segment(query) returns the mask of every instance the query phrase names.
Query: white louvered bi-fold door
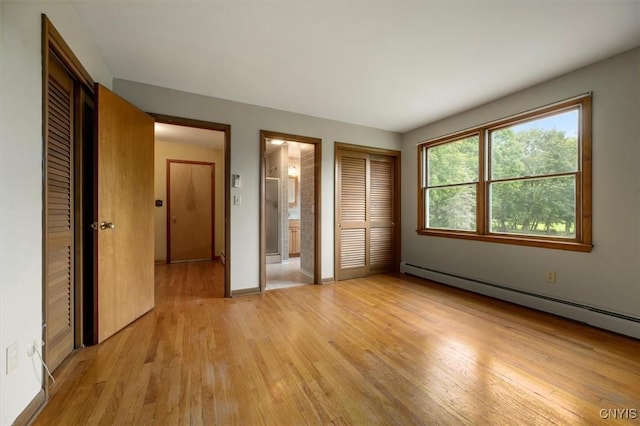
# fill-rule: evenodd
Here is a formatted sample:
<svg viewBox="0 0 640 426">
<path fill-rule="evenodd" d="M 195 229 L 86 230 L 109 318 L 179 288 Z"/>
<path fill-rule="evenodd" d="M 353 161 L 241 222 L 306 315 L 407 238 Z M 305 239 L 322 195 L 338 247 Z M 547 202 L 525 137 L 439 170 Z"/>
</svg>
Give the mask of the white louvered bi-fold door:
<svg viewBox="0 0 640 426">
<path fill-rule="evenodd" d="M 337 155 L 336 250 L 336 279 L 343 280 L 392 270 L 394 266 L 394 180 L 394 158 L 385 156 L 347 150 L 338 150 Z"/>
</svg>

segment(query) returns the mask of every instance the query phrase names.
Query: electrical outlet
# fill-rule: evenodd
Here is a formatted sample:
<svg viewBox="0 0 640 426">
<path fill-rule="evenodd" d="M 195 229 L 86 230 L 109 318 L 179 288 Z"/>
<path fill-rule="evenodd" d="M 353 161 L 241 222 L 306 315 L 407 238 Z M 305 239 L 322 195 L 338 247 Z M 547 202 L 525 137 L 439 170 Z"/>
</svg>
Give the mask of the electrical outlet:
<svg viewBox="0 0 640 426">
<path fill-rule="evenodd" d="M 37 340 L 33 339 L 35 340 L 27 347 L 27 355 L 32 358 L 39 344 Z"/>
<path fill-rule="evenodd" d="M 6 348 L 6 374 L 13 372 L 18 366 L 18 342 L 14 342 L 13 344 Z"/>
<path fill-rule="evenodd" d="M 555 283 L 556 281 L 556 272 L 554 271 L 547 271 L 546 276 L 546 281 L 550 283 Z"/>
</svg>

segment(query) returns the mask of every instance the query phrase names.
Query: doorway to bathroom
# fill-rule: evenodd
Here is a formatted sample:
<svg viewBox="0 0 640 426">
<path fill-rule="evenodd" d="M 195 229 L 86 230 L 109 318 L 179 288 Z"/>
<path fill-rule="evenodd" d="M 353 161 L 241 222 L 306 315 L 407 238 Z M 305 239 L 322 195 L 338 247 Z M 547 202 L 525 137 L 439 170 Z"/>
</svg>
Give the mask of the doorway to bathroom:
<svg viewBox="0 0 640 426">
<path fill-rule="evenodd" d="M 261 291 L 307 284 L 320 283 L 320 224 L 319 220 L 320 180 L 320 160 L 321 139 L 266 131 L 262 130 L 261 135 L 261 170 L 260 265 L 261 269 L 260 280 Z"/>
</svg>

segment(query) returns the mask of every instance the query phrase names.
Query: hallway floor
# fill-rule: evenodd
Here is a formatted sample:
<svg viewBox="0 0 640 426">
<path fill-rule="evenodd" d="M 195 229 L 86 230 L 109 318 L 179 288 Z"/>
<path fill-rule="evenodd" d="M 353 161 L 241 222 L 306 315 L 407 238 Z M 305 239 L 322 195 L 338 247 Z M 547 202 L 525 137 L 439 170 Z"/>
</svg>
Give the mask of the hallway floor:
<svg viewBox="0 0 640 426">
<path fill-rule="evenodd" d="M 168 285 L 165 287 L 156 287 L 156 303 L 164 299 L 163 291 L 169 290 L 176 294 L 180 294 L 187 297 L 194 291 L 199 293 L 205 292 L 213 298 L 224 298 L 225 289 L 224 274 L 224 265 L 218 260 L 206 261 L 182 262 L 169 264 L 156 264 L 155 271 L 156 280 L 160 279 Z M 185 280 L 193 284 L 189 286 L 184 286 L 183 281 Z"/>
<path fill-rule="evenodd" d="M 270 290 L 293 287 L 306 284 L 313 284 L 313 278 L 307 276 L 301 272 L 300 265 L 300 257 L 292 257 L 286 262 L 275 264 L 266 264 L 266 270 L 267 282 L 266 291 Z"/>
</svg>

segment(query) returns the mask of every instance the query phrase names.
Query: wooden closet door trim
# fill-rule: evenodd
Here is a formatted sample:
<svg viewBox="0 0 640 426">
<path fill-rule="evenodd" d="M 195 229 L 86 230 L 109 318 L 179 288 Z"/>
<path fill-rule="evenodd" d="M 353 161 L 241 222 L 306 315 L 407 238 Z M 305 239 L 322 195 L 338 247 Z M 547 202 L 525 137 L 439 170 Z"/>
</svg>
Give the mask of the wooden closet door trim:
<svg viewBox="0 0 640 426">
<path fill-rule="evenodd" d="M 43 52 L 54 52 L 65 66 L 70 72 L 74 79 L 81 83 L 90 94 L 94 94 L 94 81 L 84 67 L 45 14 L 42 14 L 42 30 L 43 44 L 42 42 Z M 45 65 L 42 70 L 45 71 L 47 67 Z"/>
<path fill-rule="evenodd" d="M 400 201 L 401 197 L 400 188 L 400 151 L 335 142 L 335 149 L 335 232 L 335 256 L 334 272 L 337 281 L 375 273 L 399 270 L 400 254 Z M 382 265 L 377 262 L 372 265 L 371 260 L 373 239 L 379 238 L 382 231 L 376 230 L 379 221 L 375 220 L 371 223 L 371 218 L 367 215 L 366 232 L 366 265 L 357 272 L 353 270 L 349 272 L 342 270 L 340 255 L 342 250 L 341 243 L 341 229 L 345 223 L 341 221 L 341 158 L 346 155 L 350 156 L 359 155 L 367 159 L 366 190 L 368 207 L 371 202 L 371 161 L 382 161 L 389 162 L 391 166 L 392 220 L 385 222 L 391 226 L 391 252 L 388 256 L 384 256 L 386 260 Z M 374 260 L 382 257 L 381 253 L 374 253 Z M 371 214 L 369 207 L 366 213 Z"/>
</svg>

